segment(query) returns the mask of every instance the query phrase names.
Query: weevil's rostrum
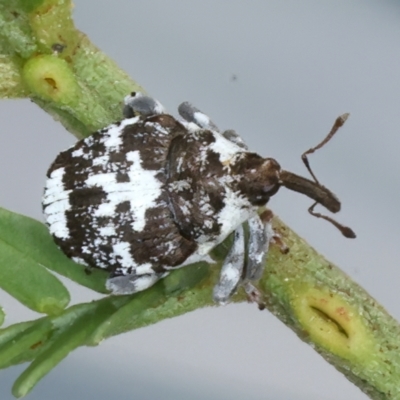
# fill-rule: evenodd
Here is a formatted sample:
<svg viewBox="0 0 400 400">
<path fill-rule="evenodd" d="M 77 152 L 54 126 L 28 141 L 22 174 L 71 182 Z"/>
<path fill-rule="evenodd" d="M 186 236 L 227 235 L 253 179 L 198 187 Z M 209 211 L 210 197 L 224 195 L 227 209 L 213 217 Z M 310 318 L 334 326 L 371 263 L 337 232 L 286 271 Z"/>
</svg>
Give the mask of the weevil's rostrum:
<svg viewBox="0 0 400 400">
<path fill-rule="evenodd" d="M 235 230 L 234 243 L 223 265 L 220 280 L 214 290 L 214 299 L 222 303 L 226 301 L 242 282 L 250 296 L 255 291 L 251 283 L 261 276 L 269 243 L 274 237 L 269 218 L 259 216 L 258 211 L 281 186 L 304 193 L 332 211 L 339 211 L 340 203 L 332 193 L 319 184 L 282 170 L 276 161 L 249 151 L 241 138 L 235 131 L 220 132 L 214 123 L 204 114 L 188 103 L 183 103 L 179 108 L 181 120 L 167 114 L 159 102 L 137 92 L 125 99 L 124 120 L 109 126 L 78 142 L 71 148 L 59 154 L 49 169 L 43 200 L 44 216 L 55 241 L 65 254 L 80 264 L 110 270 L 107 286 L 114 294 L 129 294 L 146 289 L 174 269 L 202 260 L 210 260 L 208 252 Z M 244 255 L 244 235 L 241 225 L 249 220 L 250 234 L 247 258 Z"/>
</svg>

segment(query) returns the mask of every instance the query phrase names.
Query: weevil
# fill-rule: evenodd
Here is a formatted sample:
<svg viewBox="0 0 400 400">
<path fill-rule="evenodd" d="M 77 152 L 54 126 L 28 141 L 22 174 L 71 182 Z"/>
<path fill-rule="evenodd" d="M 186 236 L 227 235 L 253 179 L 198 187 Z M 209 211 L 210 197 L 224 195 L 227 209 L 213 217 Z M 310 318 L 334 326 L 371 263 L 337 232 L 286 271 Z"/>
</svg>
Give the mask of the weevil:
<svg viewBox="0 0 400 400">
<path fill-rule="evenodd" d="M 272 212 L 266 211 L 260 215 L 258 211 L 282 186 L 305 195 L 315 201 L 308 212 L 331 222 L 347 237 L 355 237 L 353 231 L 327 216 L 314 211 L 315 204 L 320 204 L 335 214 L 340 210 L 340 202 L 330 190 L 320 184 L 310 167 L 307 156 L 325 144 L 343 124 L 349 114 L 339 116 L 326 138 L 317 146 L 304 153 L 302 158 L 313 179 L 308 179 L 282 169 L 276 160 L 251 152 L 237 132 L 230 130 L 221 132 L 210 118 L 188 102 L 182 103 L 178 108 L 180 119 L 169 115 L 158 101 L 140 93 L 133 93 L 125 98 L 124 119 L 98 131 L 59 154 L 49 169 L 43 199 L 43 208 L 46 222 L 56 243 L 68 257 L 81 264 L 111 271 L 106 286 L 114 294 L 129 294 L 147 289 L 172 270 L 183 267 L 201 260 L 210 261 L 209 252 L 233 232 L 233 244 L 223 264 L 219 280 L 212 295 L 217 303 L 226 303 L 239 286 L 243 286 L 251 299 L 260 303 L 257 289 L 253 284 L 261 277 L 270 242 L 280 240 L 271 227 Z M 246 256 L 243 225 L 247 220 L 249 233 Z"/>
</svg>

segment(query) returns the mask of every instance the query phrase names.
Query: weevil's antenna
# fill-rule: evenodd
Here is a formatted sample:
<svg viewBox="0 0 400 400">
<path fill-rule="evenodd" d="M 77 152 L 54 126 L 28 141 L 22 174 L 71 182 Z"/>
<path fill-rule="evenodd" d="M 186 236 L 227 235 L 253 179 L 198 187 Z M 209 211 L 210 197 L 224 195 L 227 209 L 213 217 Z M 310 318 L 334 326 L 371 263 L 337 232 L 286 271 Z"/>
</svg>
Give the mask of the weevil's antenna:
<svg viewBox="0 0 400 400">
<path fill-rule="evenodd" d="M 319 184 L 319 182 L 312 170 L 309 163 L 307 156 L 308 154 L 312 154 L 313 153 L 317 150 L 321 148 L 332 139 L 332 138 L 339 129 L 341 127 L 342 127 L 348 118 L 350 114 L 349 113 L 345 113 L 338 117 L 335 121 L 330 131 L 326 137 L 316 146 L 310 149 L 303 153 L 301 157 L 307 169 L 315 181 L 315 182 Z"/>
<path fill-rule="evenodd" d="M 356 238 L 356 235 L 352 229 L 339 223 L 335 220 L 331 218 L 328 216 L 315 212 L 314 213 L 314 208 L 318 203 L 319 202 L 315 202 L 308 210 L 310 214 L 318 218 L 321 218 L 326 220 L 331 223 L 340 230 L 343 235 L 347 238 Z"/>
<path fill-rule="evenodd" d="M 280 175 L 280 184 L 291 190 L 304 194 L 314 200 L 316 201 L 308 210 L 310 214 L 318 218 L 324 219 L 331 223 L 340 230 L 343 235 L 348 238 L 355 238 L 356 236 L 352 229 L 339 223 L 335 220 L 327 216 L 314 211 L 314 207 L 318 204 L 322 205 L 332 212 L 335 213 L 339 211 L 341 206 L 340 202 L 338 199 L 332 192 L 322 185 L 318 181 L 310 166 L 307 155 L 313 153 L 328 143 L 338 130 L 345 122 L 350 115 L 346 113 L 337 118 L 330 131 L 323 141 L 316 146 L 308 150 L 302 154 L 302 159 L 307 169 L 315 181 L 307 179 L 287 171 L 281 170 Z"/>
</svg>

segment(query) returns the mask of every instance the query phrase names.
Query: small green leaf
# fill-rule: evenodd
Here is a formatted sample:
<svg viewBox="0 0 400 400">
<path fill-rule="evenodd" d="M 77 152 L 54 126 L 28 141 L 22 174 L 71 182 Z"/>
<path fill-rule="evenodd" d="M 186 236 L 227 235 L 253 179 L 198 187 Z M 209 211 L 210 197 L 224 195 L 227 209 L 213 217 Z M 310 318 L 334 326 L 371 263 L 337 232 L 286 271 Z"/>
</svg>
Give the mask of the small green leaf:
<svg viewBox="0 0 400 400">
<path fill-rule="evenodd" d="M 120 296 L 125 298 L 129 301 L 120 308 L 96 328 L 88 343 L 91 345 L 96 345 L 106 338 L 113 335 L 117 329 L 119 333 L 128 331 L 132 329 L 132 325 L 137 327 L 138 322 L 143 318 L 143 313 L 151 312 L 151 309 L 161 302 L 165 301 L 165 297 L 163 292 L 162 283 L 160 282 L 149 289 L 138 293 L 133 296 Z"/>
<path fill-rule="evenodd" d="M 185 269 L 178 269 L 163 279 L 162 282 L 164 286 L 164 290 L 165 294 L 175 296 L 195 286 L 201 281 L 208 276 L 210 267 L 208 263 L 204 262 L 199 262 L 188 266 L 190 269 L 190 273 Z"/>
<path fill-rule="evenodd" d="M 58 279 L 44 268 L 33 255 L 39 251 L 36 247 L 40 247 L 40 243 L 35 236 L 35 232 L 28 232 L 24 229 L 32 224 L 30 219 L 0 208 L 0 287 L 2 288 L 26 306 L 40 313 L 57 314 L 68 305 L 70 299 L 68 291 Z M 37 243 L 32 243 L 35 239 Z"/>
<path fill-rule="evenodd" d="M 0 287 L 26 306 L 40 313 L 57 314 L 68 305 L 70 299 L 68 291 L 58 279 L 29 256 L 16 249 L 11 245 L 4 241 L 4 235 L 0 239 Z"/>
<path fill-rule="evenodd" d="M 31 330 L 35 330 L 38 325 L 45 319 L 49 317 L 43 317 L 36 320 L 23 322 L 12 325 L 2 329 L 0 329 L 0 348 L 11 343 L 14 343 L 14 340 L 22 334 Z M 25 350 L 23 353 L 19 353 L 13 360 L 7 360 L 0 355 L 0 368 L 4 368 L 10 365 L 14 365 L 21 362 L 27 361 L 31 359 L 26 353 L 28 353 Z M 31 353 L 31 351 L 28 352 Z"/>
<path fill-rule="evenodd" d="M 88 344 L 95 345 L 108 337 L 143 326 L 154 323 L 153 319 L 156 313 L 155 311 L 160 305 L 164 305 L 169 299 L 178 303 L 180 302 L 179 297 L 195 286 L 200 286 L 209 275 L 210 269 L 209 265 L 203 261 L 184 268 L 173 271 L 165 278 L 147 290 L 137 293 L 131 296 L 126 296 L 110 297 L 111 299 L 119 299 L 118 304 L 113 300 L 118 310 L 107 319 L 96 329 Z M 121 303 L 122 298 L 126 298 L 126 304 Z M 207 297 L 211 300 L 211 295 L 209 292 Z M 177 306 L 179 309 L 183 306 Z"/>
<path fill-rule="evenodd" d="M 54 242 L 45 225 L 31 218 L 0 208 L 0 243 L 6 243 L 12 246 L 19 255 L 24 255 L 30 259 L 32 263 L 39 264 L 60 274 L 84 286 L 101 293 L 107 293 L 105 286 L 105 281 L 108 276 L 106 271 L 95 269 L 88 276 L 84 271 L 84 267 L 74 262 L 65 256 L 57 247 Z M 0 246 L 0 258 L 2 252 Z M 40 292 L 40 288 L 34 289 Z"/>
<path fill-rule="evenodd" d="M 19 357 L 27 351 L 32 350 L 36 346 L 41 345 L 43 341 L 47 338 L 52 327 L 51 321 L 47 319 L 43 319 L 43 320 L 21 332 L 3 343 L 0 347 L 0 366 L 3 368 L 11 364 L 14 358 Z"/>
<path fill-rule="evenodd" d="M 0 348 L 5 343 L 10 341 L 11 340 L 19 334 L 24 331 L 30 327 L 35 325 L 36 324 L 38 320 L 33 320 L 35 321 L 28 321 L 17 323 L 2 329 L 0 329 Z"/>
<path fill-rule="evenodd" d="M 18 346 L 20 351 L 12 358 L 4 357 L 0 351 L 0 368 L 4 368 L 10 365 L 14 365 L 34 360 L 42 353 L 47 351 L 64 331 L 69 328 L 73 323 L 83 315 L 91 315 L 100 306 L 98 305 L 105 302 L 110 305 L 110 309 L 115 310 L 116 306 L 109 296 L 96 302 L 85 303 L 76 305 L 65 310 L 60 314 L 56 316 L 43 317 L 36 320 L 17 324 L 0 330 L 0 349 L 5 347 L 10 344 Z M 32 343 L 32 346 L 24 345 L 19 345 L 24 342 Z"/>
<path fill-rule="evenodd" d="M 115 309 L 110 302 L 99 302 L 94 312 L 83 314 L 69 325 L 46 350 L 42 352 L 18 378 L 14 384 L 12 391 L 14 396 L 19 398 L 25 396 L 36 384 L 43 377 L 73 350 L 79 346 L 84 345 L 93 332 L 94 329 L 113 313 Z"/>
</svg>

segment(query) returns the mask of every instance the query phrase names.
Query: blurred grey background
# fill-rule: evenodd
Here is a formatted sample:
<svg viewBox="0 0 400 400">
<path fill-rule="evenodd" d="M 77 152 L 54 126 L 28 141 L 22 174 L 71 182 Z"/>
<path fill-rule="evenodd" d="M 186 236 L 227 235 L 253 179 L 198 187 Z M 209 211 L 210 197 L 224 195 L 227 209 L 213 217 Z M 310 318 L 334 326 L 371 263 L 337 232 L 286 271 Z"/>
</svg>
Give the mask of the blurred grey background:
<svg viewBox="0 0 400 400">
<path fill-rule="evenodd" d="M 284 168 L 307 175 L 300 158 L 301 153 L 321 140 L 339 114 L 350 111 L 351 118 L 330 144 L 310 159 L 318 178 L 341 198 L 343 207 L 338 219 L 352 227 L 358 235 L 357 240 L 346 240 L 329 224 L 309 216 L 306 210 L 310 203 L 305 197 L 283 190 L 270 202 L 270 207 L 288 224 L 371 293 L 395 317 L 399 320 L 400 248 L 399 176 L 400 122 L 400 4 L 395 1 L 360 0 L 332 1 L 305 0 L 255 1 L 138 1 L 116 0 L 112 1 L 76 0 L 74 14 L 77 26 L 173 113 L 183 100 L 189 100 L 211 116 L 220 127 L 237 129 L 252 149 L 277 159 Z M 301 399 L 367 399 L 361 392 L 268 312 L 260 313 L 254 305 L 243 304 L 206 309 L 108 340 L 96 348 L 84 348 L 74 352 L 42 381 L 28 398 L 32 399 L 196 399 Z M 41 220 L 40 200 L 46 170 L 57 153 L 73 143 L 74 138 L 40 109 L 27 101 L 1 101 L 0 205 Z M 8 323 L 36 316 L 15 302 L 5 293 L 0 293 L 0 302 L 9 314 Z M 25 365 L 0 372 L 0 398 L 9 400 L 12 383 Z M 87 301 L 98 296 L 69 283 L 75 302 Z"/>
</svg>

